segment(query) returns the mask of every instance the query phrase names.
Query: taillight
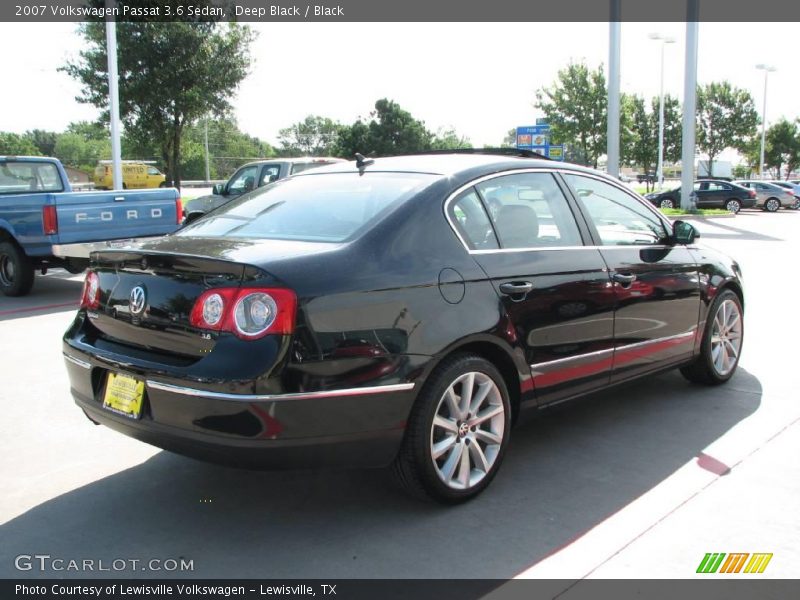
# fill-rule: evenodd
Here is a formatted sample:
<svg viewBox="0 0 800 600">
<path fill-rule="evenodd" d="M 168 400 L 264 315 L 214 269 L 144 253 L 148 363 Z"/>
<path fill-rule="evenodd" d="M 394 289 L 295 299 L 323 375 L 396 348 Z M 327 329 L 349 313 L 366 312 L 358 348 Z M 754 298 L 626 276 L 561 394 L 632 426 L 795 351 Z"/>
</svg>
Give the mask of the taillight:
<svg viewBox="0 0 800 600">
<path fill-rule="evenodd" d="M 754 190 L 749 190 L 749 197 L 751 198 L 755 198 L 756 196 L 756 194 Z"/>
<path fill-rule="evenodd" d="M 192 326 L 202 329 L 231 332 L 241 339 L 257 339 L 269 334 L 291 334 L 294 328 L 297 300 L 294 292 L 284 288 L 215 288 L 205 292 L 196 300 L 190 315 L 190 322 Z"/>
<path fill-rule="evenodd" d="M 88 271 L 85 280 L 81 299 L 80 308 L 92 309 L 96 309 L 99 305 L 100 290 L 99 285 L 99 278 L 96 272 L 92 271 Z"/>
<path fill-rule="evenodd" d="M 52 205 L 47 205 L 42 208 L 43 226 L 45 235 L 53 235 L 58 233 L 58 223 L 56 210 L 56 206 Z"/>
<path fill-rule="evenodd" d="M 183 210 L 182 201 L 180 197 L 176 198 L 176 223 L 181 224 L 183 220 Z"/>
</svg>

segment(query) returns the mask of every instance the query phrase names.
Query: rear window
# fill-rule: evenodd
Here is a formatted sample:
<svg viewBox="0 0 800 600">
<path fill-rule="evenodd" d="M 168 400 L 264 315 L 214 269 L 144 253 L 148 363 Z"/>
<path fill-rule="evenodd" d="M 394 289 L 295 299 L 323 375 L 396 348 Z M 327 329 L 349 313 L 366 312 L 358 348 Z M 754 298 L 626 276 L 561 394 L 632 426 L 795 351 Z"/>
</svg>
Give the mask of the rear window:
<svg viewBox="0 0 800 600">
<path fill-rule="evenodd" d="M 343 242 L 380 219 L 435 180 L 435 175 L 408 173 L 336 173 L 334 174 L 312 175 L 282 180 L 228 203 L 208 216 L 181 230 L 176 234 L 188 236 L 278 239 L 323 242 Z"/>
<path fill-rule="evenodd" d="M 8 161 L 0 162 L 0 194 L 39 192 L 53 192 L 62 191 L 62 185 L 56 165 L 48 162 Z"/>
</svg>

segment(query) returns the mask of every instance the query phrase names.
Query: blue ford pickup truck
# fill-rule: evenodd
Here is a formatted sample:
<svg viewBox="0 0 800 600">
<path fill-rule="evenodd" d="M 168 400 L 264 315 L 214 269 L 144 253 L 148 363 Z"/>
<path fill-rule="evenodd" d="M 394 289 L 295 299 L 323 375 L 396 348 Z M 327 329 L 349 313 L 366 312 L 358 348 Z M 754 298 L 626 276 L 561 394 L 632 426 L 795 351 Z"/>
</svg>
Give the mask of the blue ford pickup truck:
<svg viewBox="0 0 800 600">
<path fill-rule="evenodd" d="M 99 192 L 73 192 L 61 163 L 55 158 L 0 156 L 0 293 L 9 296 L 27 295 L 33 284 L 35 270 L 45 271 L 51 267 L 60 267 L 77 274 L 87 267 L 90 252 L 108 247 L 119 247 L 134 238 L 164 235 L 177 229 L 182 221 L 182 206 L 178 191 L 173 188 L 149 190 Z"/>
</svg>

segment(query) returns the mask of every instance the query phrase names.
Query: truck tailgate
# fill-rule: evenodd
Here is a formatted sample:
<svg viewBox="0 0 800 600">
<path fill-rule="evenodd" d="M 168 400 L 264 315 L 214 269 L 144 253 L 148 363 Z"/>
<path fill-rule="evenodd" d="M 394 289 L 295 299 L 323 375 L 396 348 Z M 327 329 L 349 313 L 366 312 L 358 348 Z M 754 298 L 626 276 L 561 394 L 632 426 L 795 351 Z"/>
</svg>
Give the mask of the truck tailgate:
<svg viewBox="0 0 800 600">
<path fill-rule="evenodd" d="M 178 191 L 172 187 L 153 190 L 133 190 L 102 192 L 74 192 L 54 195 L 58 224 L 58 244 L 66 244 L 162 235 L 175 231 L 179 227 L 180 219 L 179 198 Z"/>
</svg>

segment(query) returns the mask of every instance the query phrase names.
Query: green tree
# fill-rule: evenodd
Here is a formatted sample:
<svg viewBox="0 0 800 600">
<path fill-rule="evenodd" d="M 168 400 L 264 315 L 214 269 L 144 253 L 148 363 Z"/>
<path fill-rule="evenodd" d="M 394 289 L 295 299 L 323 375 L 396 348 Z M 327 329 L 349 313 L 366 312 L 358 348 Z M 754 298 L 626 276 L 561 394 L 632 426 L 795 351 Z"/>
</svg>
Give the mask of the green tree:
<svg viewBox="0 0 800 600">
<path fill-rule="evenodd" d="M 514 127 L 507 132 L 502 142 L 500 147 L 516 147 L 517 143 L 517 129 L 518 128 Z"/>
<path fill-rule="evenodd" d="M 120 97 L 120 114 L 129 140 L 139 144 L 152 143 L 157 147 L 173 185 L 180 186 L 181 143 L 184 129 L 205 115 L 224 115 L 231 110 L 230 99 L 247 72 L 250 64 L 249 48 L 254 35 L 249 28 L 235 23 L 223 24 L 215 22 L 141 22 L 118 22 L 117 28 L 118 62 Z M 66 64 L 63 69 L 83 85 L 83 93 L 77 100 L 105 109 L 108 95 L 105 32 L 104 23 L 90 22 L 79 26 L 86 45 L 78 60 Z"/>
<path fill-rule="evenodd" d="M 275 156 L 275 150 L 267 143 L 255 137 L 249 136 L 240 130 L 235 119 L 228 117 L 208 121 L 208 140 L 210 159 L 210 174 L 212 179 L 227 178 L 242 164 L 257 159 Z M 191 172 L 187 172 L 187 179 L 205 179 L 205 152 L 204 148 L 205 122 L 201 121 L 186 129 L 184 135 L 184 142 L 196 145 L 192 152 L 191 160 L 184 163 Z"/>
<path fill-rule="evenodd" d="M 329 118 L 315 115 L 309 115 L 303 120 L 279 131 L 278 140 L 281 144 L 280 155 L 287 156 L 309 155 L 314 156 L 328 156 L 336 152 L 336 140 L 343 125 Z"/>
<path fill-rule="evenodd" d="M 53 156 L 57 137 L 57 133 L 39 129 L 35 129 L 26 132 L 25 136 L 30 139 L 41 155 L 48 156 Z"/>
<path fill-rule="evenodd" d="M 791 122 L 783 118 L 768 128 L 766 133 L 765 156 L 765 167 L 774 170 L 777 179 L 781 178 L 785 169 L 785 178 L 788 179 L 790 175 L 800 164 L 800 133 L 797 121 Z"/>
<path fill-rule="evenodd" d="M 442 129 L 441 127 L 433 136 L 431 143 L 431 149 L 436 150 L 446 150 L 464 148 L 472 148 L 472 145 L 468 137 L 458 135 L 456 131 L 452 128 Z"/>
<path fill-rule="evenodd" d="M 699 86 L 697 92 L 697 148 L 708 155 L 709 171 L 713 173 L 713 160 L 728 147 L 744 152 L 760 121 L 751 95 L 748 91 L 732 86 L 727 80 L 719 83 L 713 82 L 704 86 Z"/>
<path fill-rule="evenodd" d="M 353 125 L 342 127 L 337 142 L 337 155 L 350 158 L 357 152 L 365 155 L 369 154 L 381 156 L 413 153 L 431 149 L 434 135 L 426 129 L 424 122 L 416 119 L 407 111 L 403 109 L 395 102 L 384 98 L 377 101 L 374 110 L 370 114 L 370 122 L 364 122 L 360 117 Z"/>
<path fill-rule="evenodd" d="M 69 124 L 66 129 L 66 133 L 73 133 L 81 135 L 84 139 L 101 141 L 109 139 L 109 131 L 107 123 L 83 121 L 77 121 Z"/>
<path fill-rule="evenodd" d="M 86 171 L 91 171 L 99 160 L 110 158 L 110 142 L 107 138 L 102 140 L 88 139 L 78 133 L 66 133 L 58 134 L 53 153 L 63 164 Z"/>
<path fill-rule="evenodd" d="M 0 155 L 39 156 L 41 153 L 28 136 L 7 132 L 0 132 Z"/>
<path fill-rule="evenodd" d="M 602 65 L 595 70 L 591 70 L 583 63 L 570 63 L 566 68 L 559 71 L 556 80 L 551 87 L 540 89 L 536 94 L 535 107 L 544 113 L 551 128 L 552 139 L 565 145 L 565 153 L 569 159 L 597 167 L 599 158 L 605 153 L 607 140 L 607 92 L 605 76 Z"/>
<path fill-rule="evenodd" d="M 622 99 L 621 138 L 621 156 L 624 164 L 639 167 L 643 173 L 656 172 L 658 159 L 659 97 L 652 98 L 649 111 L 643 97 L 624 95 Z M 663 158 L 664 164 L 678 161 L 681 156 L 681 114 L 679 100 L 666 94 L 664 100 L 664 143 Z M 649 191 L 649 180 L 647 184 Z"/>
</svg>

